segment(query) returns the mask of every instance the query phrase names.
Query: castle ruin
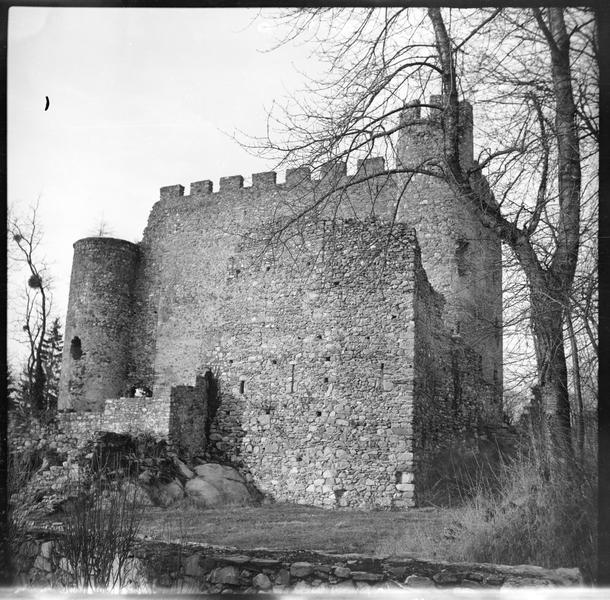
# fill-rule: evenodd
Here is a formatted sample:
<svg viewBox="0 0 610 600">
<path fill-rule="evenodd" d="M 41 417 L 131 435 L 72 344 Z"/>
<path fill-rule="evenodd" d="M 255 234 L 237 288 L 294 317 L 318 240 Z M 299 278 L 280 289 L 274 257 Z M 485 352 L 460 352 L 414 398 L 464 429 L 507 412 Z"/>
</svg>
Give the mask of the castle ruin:
<svg viewBox="0 0 610 600">
<path fill-rule="evenodd" d="M 502 388 L 502 350 L 501 245 L 497 234 L 483 226 L 472 209 L 454 195 L 446 182 L 430 175 L 390 172 L 380 157 L 359 161 L 356 173 L 348 175 L 344 164 L 335 164 L 313 180 L 308 168 L 287 170 L 285 183 L 278 183 L 275 172 L 253 174 L 251 187 L 244 187 L 242 176 L 222 177 L 217 192 L 210 181 L 192 182 L 188 196 L 180 184 L 162 188 L 139 244 L 101 236 L 75 242 L 59 399 L 60 411 L 91 415 L 97 426 L 115 430 L 152 430 L 168 437 L 186 453 L 236 465 L 260 490 L 278 500 L 326 506 L 414 507 L 435 449 L 448 439 L 473 437 L 481 424 L 500 419 Z M 403 111 L 397 147 L 397 166 L 417 167 L 438 158 L 442 139 L 438 109 L 422 118 L 420 105 L 409 105 Z M 279 229 L 302 208 L 310 205 L 321 199 L 286 242 L 261 251 L 264 234 Z M 464 102 L 460 107 L 461 163 L 466 168 L 473 166 L 472 107 Z M 146 386 L 154 392 L 151 398 L 126 398 L 132 386 Z M 211 370 L 219 392 L 212 398 L 203 378 Z"/>
</svg>

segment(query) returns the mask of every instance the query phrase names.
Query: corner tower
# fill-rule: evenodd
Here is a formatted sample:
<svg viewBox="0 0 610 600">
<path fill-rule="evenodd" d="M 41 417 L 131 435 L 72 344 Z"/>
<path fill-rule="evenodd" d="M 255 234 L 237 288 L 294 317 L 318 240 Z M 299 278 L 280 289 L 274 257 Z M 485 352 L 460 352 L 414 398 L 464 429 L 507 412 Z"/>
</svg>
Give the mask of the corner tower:
<svg viewBox="0 0 610 600">
<path fill-rule="evenodd" d="M 502 385 L 502 287 L 501 241 L 496 233 L 482 224 L 475 211 L 468 203 L 454 194 L 448 183 L 440 177 L 423 174 L 405 174 L 401 202 L 401 212 L 416 227 L 423 265 L 434 289 L 442 293 L 446 300 L 443 319 L 450 331 L 459 336 L 478 353 L 483 378 L 495 387 L 497 402 L 501 403 Z M 397 157 L 399 166 L 441 173 L 444 141 L 441 117 L 443 102 L 442 96 L 431 96 L 429 115 L 422 117 L 420 103 L 410 104 L 402 113 Z M 473 158 L 473 107 L 467 102 L 461 102 L 459 108 L 460 161 L 462 168 L 467 170 L 477 166 Z"/>
<path fill-rule="evenodd" d="M 102 410 L 105 399 L 119 397 L 124 390 L 129 357 L 128 352 L 130 335 L 132 290 L 138 256 L 138 246 L 127 241 L 113 238 L 97 237 L 81 239 L 75 243 L 65 335 L 65 339 L 59 388 L 58 409 L 63 410 L 93 411 Z"/>
</svg>

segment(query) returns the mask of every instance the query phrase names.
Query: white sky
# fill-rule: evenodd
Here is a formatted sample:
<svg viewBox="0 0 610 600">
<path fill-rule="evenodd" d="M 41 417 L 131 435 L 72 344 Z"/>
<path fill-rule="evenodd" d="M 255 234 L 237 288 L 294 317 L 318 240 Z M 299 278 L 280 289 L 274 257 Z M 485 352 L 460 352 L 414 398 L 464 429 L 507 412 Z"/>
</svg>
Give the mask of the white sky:
<svg viewBox="0 0 610 600">
<path fill-rule="evenodd" d="M 216 190 L 220 176 L 266 171 L 274 167 L 248 154 L 228 135 L 239 129 L 250 134 L 264 134 L 267 107 L 302 86 L 301 70 L 311 73 L 316 64 L 308 59 L 308 47 L 291 44 L 269 53 L 281 32 L 271 18 L 275 9 L 264 9 L 257 19 L 258 9 L 145 9 L 12 7 L 9 12 L 7 97 L 8 107 L 8 201 L 11 211 L 23 215 L 39 197 L 39 221 L 45 233 L 40 255 L 46 257 L 54 283 L 53 314 L 65 321 L 73 242 L 92 234 L 103 220 L 112 236 L 138 242 L 161 186 L 182 183 L 187 194 L 190 182 L 211 178 Z M 27 279 L 14 270 L 9 270 L 9 359 L 21 353 L 10 330 L 20 303 L 12 301 Z M 51 100 L 45 113 L 45 95 Z"/>
</svg>

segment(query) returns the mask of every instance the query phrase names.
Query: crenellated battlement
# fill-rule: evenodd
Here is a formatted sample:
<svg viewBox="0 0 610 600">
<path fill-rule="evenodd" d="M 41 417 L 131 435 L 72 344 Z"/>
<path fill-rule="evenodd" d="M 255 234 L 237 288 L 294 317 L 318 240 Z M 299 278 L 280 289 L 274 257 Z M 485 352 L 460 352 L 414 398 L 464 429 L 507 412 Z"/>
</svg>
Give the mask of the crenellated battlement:
<svg viewBox="0 0 610 600">
<path fill-rule="evenodd" d="M 346 163 L 342 161 L 330 161 L 320 167 L 317 178 L 312 177 L 312 170 L 308 167 L 300 167 L 285 170 L 285 183 L 277 183 L 277 171 L 253 173 L 251 177 L 252 186 L 244 186 L 244 176 L 238 175 L 221 177 L 219 181 L 219 189 L 215 191 L 213 182 L 209 179 L 190 183 L 190 196 L 198 196 L 229 191 L 244 190 L 267 190 L 271 191 L 274 189 L 287 190 L 317 182 L 331 182 L 338 185 L 344 181 L 378 175 L 382 175 L 387 172 L 385 166 L 385 159 L 381 157 L 370 158 L 358 160 L 356 171 L 348 175 Z M 184 186 L 177 184 L 160 188 L 160 200 L 184 197 Z"/>
<path fill-rule="evenodd" d="M 214 184 L 210 179 L 190 183 L 190 196 L 202 196 L 213 193 L 234 192 L 238 190 L 287 190 L 314 183 L 332 183 L 338 185 L 373 175 L 382 175 L 387 172 L 383 156 L 357 160 L 357 167 L 354 173 L 347 174 L 347 164 L 343 161 L 330 161 L 320 166 L 314 178 L 311 167 L 305 166 L 285 170 L 285 183 L 278 183 L 277 171 L 252 173 L 250 186 L 244 186 L 244 176 L 240 175 L 225 176 L 220 178 L 218 190 L 214 190 Z M 443 142 L 442 135 L 441 118 L 445 105 L 442 95 L 431 95 L 427 106 L 416 100 L 406 105 L 399 118 L 400 130 L 398 143 L 402 150 L 403 166 L 410 166 L 411 161 L 420 164 L 424 158 L 438 157 Z M 473 166 L 473 107 L 468 101 L 461 101 L 459 105 L 460 160 L 465 169 Z M 160 200 L 184 197 L 184 186 L 177 184 L 160 188 Z M 426 108 L 426 114 L 422 113 L 422 108 Z"/>
</svg>

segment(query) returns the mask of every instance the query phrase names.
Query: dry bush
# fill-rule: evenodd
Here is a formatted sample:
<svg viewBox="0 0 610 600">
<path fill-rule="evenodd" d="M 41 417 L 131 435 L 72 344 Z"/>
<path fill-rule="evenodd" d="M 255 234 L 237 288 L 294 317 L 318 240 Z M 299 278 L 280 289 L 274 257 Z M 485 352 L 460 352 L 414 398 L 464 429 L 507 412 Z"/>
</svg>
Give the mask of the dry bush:
<svg viewBox="0 0 610 600">
<path fill-rule="evenodd" d="M 141 518 L 141 509 L 138 504 L 133 486 L 125 486 L 123 479 L 110 476 L 119 469 L 103 468 L 98 468 L 93 483 L 87 484 L 75 482 L 78 500 L 74 502 L 63 523 L 63 533 L 58 540 L 60 554 L 66 558 L 75 586 L 85 589 L 111 589 L 124 587 L 126 570 L 140 526 Z"/>
</svg>

